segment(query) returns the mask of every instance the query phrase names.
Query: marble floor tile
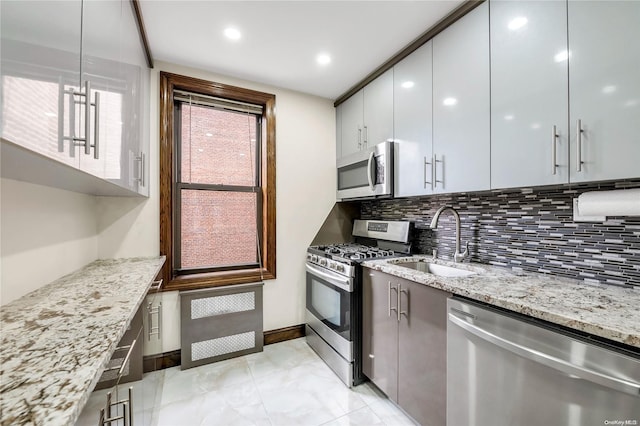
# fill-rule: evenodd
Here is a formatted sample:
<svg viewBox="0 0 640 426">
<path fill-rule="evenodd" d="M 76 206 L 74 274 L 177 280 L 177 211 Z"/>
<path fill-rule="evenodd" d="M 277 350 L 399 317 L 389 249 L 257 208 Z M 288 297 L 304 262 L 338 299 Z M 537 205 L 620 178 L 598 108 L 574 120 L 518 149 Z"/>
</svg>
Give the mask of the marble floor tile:
<svg viewBox="0 0 640 426">
<path fill-rule="evenodd" d="M 163 403 L 159 410 L 157 426 L 202 425 L 245 425 L 272 426 L 271 422 L 256 388 L 252 382 L 236 385 L 231 385 L 221 389 L 215 390 L 187 400 L 179 400 L 168 403 Z"/>
<path fill-rule="evenodd" d="M 402 426 L 414 426 L 417 424 L 405 414 L 394 404 L 390 400 L 386 399 L 387 400 L 382 400 L 372 403 L 369 407 L 382 421 L 385 425 Z"/>
<path fill-rule="evenodd" d="M 324 424 L 323 426 L 383 426 L 385 425 L 379 417 L 372 411 L 370 407 L 364 407 Z"/>
<path fill-rule="evenodd" d="M 162 392 L 161 403 L 165 404 L 181 400 L 190 399 L 212 391 L 221 389 L 230 386 L 245 383 L 249 383 L 253 381 L 247 362 L 243 357 L 239 357 L 181 371 L 180 367 L 175 367 L 165 370 L 164 383 Z"/>
<path fill-rule="evenodd" d="M 177 367 L 146 374 L 142 381 L 134 382 L 134 418 L 136 426 L 254 426 L 303 426 L 396 425 L 415 425 L 410 419 L 371 383 L 365 383 L 351 389 L 347 388 L 302 338 L 266 346 L 262 352 L 182 371 Z M 96 425 L 98 410 L 104 403 L 107 390 L 93 393 L 78 422 L 77 426 Z"/>
<path fill-rule="evenodd" d="M 245 356 L 252 374 L 256 378 L 271 374 L 278 372 L 286 371 L 309 362 L 313 362 L 319 359 L 315 353 L 306 343 L 306 339 L 302 338 L 287 341 L 265 346 L 263 352 L 252 354 Z"/>
<path fill-rule="evenodd" d="M 277 425 L 282 424 L 319 425 L 358 409 L 367 406 L 360 397 L 345 386 L 324 363 L 311 362 L 283 372 L 277 372 L 255 380 L 256 385 L 259 390 L 265 407 L 273 423 Z"/>
</svg>

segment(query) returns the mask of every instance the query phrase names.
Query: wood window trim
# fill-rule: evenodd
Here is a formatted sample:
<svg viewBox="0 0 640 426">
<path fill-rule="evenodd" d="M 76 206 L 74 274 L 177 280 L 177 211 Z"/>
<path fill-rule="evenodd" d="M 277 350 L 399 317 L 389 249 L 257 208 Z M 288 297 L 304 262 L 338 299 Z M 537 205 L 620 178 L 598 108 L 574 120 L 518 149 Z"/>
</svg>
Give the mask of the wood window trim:
<svg viewBox="0 0 640 426">
<path fill-rule="evenodd" d="M 161 272 L 162 277 L 167 284 L 162 288 L 166 291 L 199 289 L 236 284 L 241 284 L 276 278 L 276 231 L 275 130 L 275 95 L 238 87 L 166 72 L 160 72 L 160 130 L 159 134 L 160 144 L 160 254 L 166 256 L 166 261 Z M 176 276 L 173 272 L 173 242 L 172 235 L 173 177 L 174 139 L 174 90 L 182 90 L 255 104 L 263 106 L 263 136 L 261 146 L 262 172 L 262 195 L 263 199 L 262 214 L 263 227 L 261 237 L 262 268 Z"/>
</svg>

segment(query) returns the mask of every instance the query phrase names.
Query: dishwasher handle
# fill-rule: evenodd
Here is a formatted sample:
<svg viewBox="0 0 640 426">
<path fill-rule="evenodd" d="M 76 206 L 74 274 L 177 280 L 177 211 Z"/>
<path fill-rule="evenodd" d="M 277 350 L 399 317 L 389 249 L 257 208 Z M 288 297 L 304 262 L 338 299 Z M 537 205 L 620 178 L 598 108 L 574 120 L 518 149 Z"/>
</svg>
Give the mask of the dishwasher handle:
<svg viewBox="0 0 640 426">
<path fill-rule="evenodd" d="M 449 313 L 448 318 L 451 323 L 484 340 L 525 358 L 567 374 L 577 376 L 581 378 L 624 393 L 636 396 L 640 395 L 640 384 L 630 381 L 614 377 L 576 365 L 532 348 L 527 347 L 503 338 L 484 329 L 468 322 L 458 317 L 454 313 Z"/>
</svg>

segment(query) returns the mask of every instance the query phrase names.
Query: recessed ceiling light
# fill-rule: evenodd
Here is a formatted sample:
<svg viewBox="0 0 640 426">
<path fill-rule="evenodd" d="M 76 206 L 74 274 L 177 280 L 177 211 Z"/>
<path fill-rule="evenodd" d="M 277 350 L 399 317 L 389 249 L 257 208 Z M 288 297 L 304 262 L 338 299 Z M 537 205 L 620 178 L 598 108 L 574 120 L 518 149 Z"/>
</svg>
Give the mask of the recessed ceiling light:
<svg viewBox="0 0 640 426">
<path fill-rule="evenodd" d="M 229 27 L 224 30 L 224 34 L 228 39 L 233 40 L 239 40 L 241 37 L 241 33 L 238 29 L 231 27 Z"/>
<path fill-rule="evenodd" d="M 614 85 L 608 85 L 602 88 L 602 93 L 605 94 L 609 94 L 614 93 L 617 89 L 618 88 Z"/>
<path fill-rule="evenodd" d="M 50 112 L 45 112 L 45 116 L 50 117 L 56 117 L 57 115 L 56 113 Z"/>
<path fill-rule="evenodd" d="M 214 135 L 211 133 L 206 133 L 207 138 L 208 137 L 212 137 Z"/>
<path fill-rule="evenodd" d="M 508 28 L 511 30 L 515 30 L 519 29 L 523 27 L 527 24 L 528 20 L 526 17 L 521 16 L 513 19 L 508 23 Z"/>
<path fill-rule="evenodd" d="M 443 101 L 443 105 L 448 106 L 452 106 L 457 104 L 457 99 L 452 97 L 448 97 L 450 98 L 445 98 Z"/>
<path fill-rule="evenodd" d="M 316 60 L 318 64 L 323 65 L 328 65 L 331 61 L 331 57 L 327 54 L 323 53 L 316 55 Z"/>
<path fill-rule="evenodd" d="M 540 129 L 541 125 L 538 123 L 532 123 L 530 127 L 535 130 Z"/>
<path fill-rule="evenodd" d="M 505 115 L 504 118 L 506 120 L 512 120 L 514 119 L 514 115 L 508 114 L 510 115 Z"/>
<path fill-rule="evenodd" d="M 412 81 L 406 81 L 401 84 L 402 87 L 407 89 L 411 88 L 415 86 L 415 83 Z"/>
<path fill-rule="evenodd" d="M 639 105 L 640 103 L 638 100 L 639 99 L 633 99 L 626 101 L 624 104 L 625 107 L 634 107 Z"/>
</svg>

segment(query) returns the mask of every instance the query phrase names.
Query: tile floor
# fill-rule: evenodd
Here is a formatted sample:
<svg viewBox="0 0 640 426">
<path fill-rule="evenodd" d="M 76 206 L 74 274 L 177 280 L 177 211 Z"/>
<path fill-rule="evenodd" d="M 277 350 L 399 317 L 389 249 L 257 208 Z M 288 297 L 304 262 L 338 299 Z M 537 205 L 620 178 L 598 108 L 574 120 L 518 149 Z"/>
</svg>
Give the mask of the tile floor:
<svg viewBox="0 0 640 426">
<path fill-rule="evenodd" d="M 414 425 L 413 421 L 405 415 L 370 383 L 363 384 L 352 389 L 348 389 L 301 338 L 266 346 L 263 352 L 244 356 L 182 371 L 177 367 L 146 374 L 143 380 L 134 384 L 134 425 L 139 426 L 258 425 L 272 426 L 315 425 L 339 426 L 350 425 Z M 106 391 L 94 392 L 76 425 L 96 424 L 98 408 L 104 403 Z"/>
</svg>

